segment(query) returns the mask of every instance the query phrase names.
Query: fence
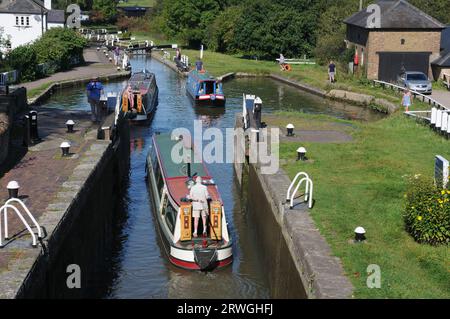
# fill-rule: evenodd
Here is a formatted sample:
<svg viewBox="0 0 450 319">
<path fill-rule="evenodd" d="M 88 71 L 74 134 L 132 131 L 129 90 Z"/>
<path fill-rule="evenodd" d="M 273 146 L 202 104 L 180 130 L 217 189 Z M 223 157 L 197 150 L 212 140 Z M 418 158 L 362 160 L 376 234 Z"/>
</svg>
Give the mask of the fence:
<svg viewBox="0 0 450 319">
<path fill-rule="evenodd" d="M 446 106 L 439 102 L 429 96 L 423 94 L 416 91 L 411 90 L 411 93 L 415 96 L 421 98 L 423 102 L 427 102 L 428 104 L 436 107 L 439 109 L 446 110 L 450 110 L 450 106 Z M 404 87 L 394 84 L 387 82 L 377 80 L 373 80 L 375 88 L 377 84 L 384 88 L 389 87 L 394 90 L 400 91 L 404 91 L 406 87 Z"/>
</svg>

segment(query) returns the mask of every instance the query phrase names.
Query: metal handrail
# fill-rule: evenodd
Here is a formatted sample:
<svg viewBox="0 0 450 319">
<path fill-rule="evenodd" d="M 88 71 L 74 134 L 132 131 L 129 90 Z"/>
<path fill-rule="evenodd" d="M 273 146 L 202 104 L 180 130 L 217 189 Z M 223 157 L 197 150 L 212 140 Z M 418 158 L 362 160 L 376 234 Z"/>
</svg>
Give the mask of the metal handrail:
<svg viewBox="0 0 450 319">
<path fill-rule="evenodd" d="M 450 110 L 450 107 L 448 107 L 430 97 L 416 91 L 412 90 L 409 90 L 415 95 L 422 96 L 424 100 L 427 99 L 429 100 L 430 104 L 436 105 L 446 110 Z M 398 85 L 383 81 L 377 80 L 373 80 L 374 83 L 377 83 L 389 86 L 403 90 L 406 88 Z"/>
<path fill-rule="evenodd" d="M 41 228 L 38 223 L 25 204 L 20 199 L 16 198 L 12 198 L 7 201 L 6 202 L 4 206 L 12 206 L 10 203 L 16 202 L 20 204 L 25 212 L 26 212 L 28 216 L 32 221 L 35 227 L 37 228 L 38 232 L 38 237 L 42 239 L 42 233 Z M 4 212 L 5 228 L 5 238 L 9 238 L 8 229 L 7 215 L 7 211 L 5 208 Z"/>
<path fill-rule="evenodd" d="M 4 204 L 0 209 L 0 248 L 4 246 L 2 242 L 2 238 L 1 225 L 1 212 L 4 211 L 9 208 L 13 209 L 21 220 L 24 225 L 31 235 L 32 237 L 32 246 L 35 247 L 37 246 L 37 239 L 35 234 L 32 230 L 30 226 L 18 209 L 14 206 L 12 205 L 8 205 Z M 39 229 L 40 231 L 40 226 Z"/>
<path fill-rule="evenodd" d="M 291 183 L 288 189 L 287 194 L 287 200 L 290 204 L 290 206 L 291 210 L 294 206 L 293 203 L 294 202 L 294 198 L 300 187 L 304 182 L 306 182 L 305 193 L 305 202 L 308 202 L 308 206 L 311 210 L 312 206 L 313 190 L 313 183 L 311 179 L 308 174 L 304 172 L 299 172 L 295 177 Z M 291 194 L 291 191 L 293 187 L 297 181 L 302 175 L 304 177 L 299 180 L 299 181 L 293 192 Z"/>
</svg>

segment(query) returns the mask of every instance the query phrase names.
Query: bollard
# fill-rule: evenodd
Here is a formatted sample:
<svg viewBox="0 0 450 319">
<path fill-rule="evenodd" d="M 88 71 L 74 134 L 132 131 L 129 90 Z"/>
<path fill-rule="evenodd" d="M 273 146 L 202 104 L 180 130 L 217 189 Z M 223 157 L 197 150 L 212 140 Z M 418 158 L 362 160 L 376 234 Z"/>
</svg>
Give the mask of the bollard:
<svg viewBox="0 0 450 319">
<path fill-rule="evenodd" d="M 357 227 L 354 232 L 355 234 L 355 242 L 363 242 L 366 238 L 365 236 L 366 232 L 364 228 L 362 227 Z"/>
<path fill-rule="evenodd" d="M 305 161 L 306 159 L 306 152 L 307 152 L 305 148 L 303 147 L 299 147 L 297 150 L 297 161 L 302 160 L 300 161 Z"/>
<path fill-rule="evenodd" d="M 74 132 L 74 128 L 75 122 L 72 120 L 68 120 L 66 123 L 67 128 L 67 132 L 69 133 L 73 133 Z"/>
<path fill-rule="evenodd" d="M 37 111 L 32 110 L 32 111 L 29 112 L 30 128 L 30 137 L 32 142 L 34 143 L 39 141 L 40 140 L 38 132 L 38 120 Z"/>
<path fill-rule="evenodd" d="M 69 156 L 70 155 L 69 151 L 70 149 L 70 145 L 71 147 L 70 143 L 66 142 L 63 142 L 60 146 L 60 147 L 62 151 L 62 156 L 65 157 Z"/>
<path fill-rule="evenodd" d="M 286 126 L 287 132 L 287 136 L 293 136 L 294 134 L 294 128 L 295 128 L 293 124 L 289 124 Z"/>
<path fill-rule="evenodd" d="M 20 186 L 19 186 L 18 182 L 14 181 L 10 181 L 7 186 L 9 197 L 9 199 L 14 198 L 18 198 L 18 194 Z"/>
</svg>

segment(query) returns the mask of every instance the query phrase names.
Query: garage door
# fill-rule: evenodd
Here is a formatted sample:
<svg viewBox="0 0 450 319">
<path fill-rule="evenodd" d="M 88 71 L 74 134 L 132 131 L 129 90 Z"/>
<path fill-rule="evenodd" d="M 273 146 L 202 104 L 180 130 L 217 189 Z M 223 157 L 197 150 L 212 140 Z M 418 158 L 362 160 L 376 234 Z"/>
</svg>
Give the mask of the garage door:
<svg viewBox="0 0 450 319">
<path fill-rule="evenodd" d="M 397 80 L 397 76 L 404 71 L 415 71 L 422 72 L 428 75 L 429 73 L 429 61 L 431 53 L 432 52 L 379 52 L 379 70 L 378 74 L 379 80 L 389 82 L 393 82 Z"/>
</svg>

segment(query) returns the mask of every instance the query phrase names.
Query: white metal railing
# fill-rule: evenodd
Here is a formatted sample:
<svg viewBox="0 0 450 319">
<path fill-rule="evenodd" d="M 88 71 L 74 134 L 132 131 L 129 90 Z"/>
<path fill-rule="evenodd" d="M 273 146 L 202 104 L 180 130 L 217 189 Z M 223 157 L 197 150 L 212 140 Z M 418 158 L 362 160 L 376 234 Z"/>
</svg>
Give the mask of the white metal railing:
<svg viewBox="0 0 450 319">
<path fill-rule="evenodd" d="M 306 59 L 284 59 L 285 63 L 285 64 L 296 65 L 315 65 L 316 63 L 315 61 L 309 60 L 305 58 Z M 278 58 L 275 60 L 279 62 L 281 60 Z"/>
<path fill-rule="evenodd" d="M 8 219 L 8 209 L 12 209 L 16 214 L 22 222 L 32 237 L 32 243 L 33 247 L 37 247 L 37 238 L 43 238 L 42 231 L 40 226 L 34 217 L 24 203 L 20 199 L 14 198 L 10 198 L 0 209 L 0 247 L 3 247 L 3 241 L 2 228 L 1 221 L 3 215 L 4 225 L 4 233 L 5 231 L 4 237 L 6 240 L 9 238 Z M 14 203 L 18 203 L 29 217 L 36 228 L 38 233 L 38 236 L 34 233 L 30 225 L 24 217 L 18 208 L 12 205 Z"/>
<path fill-rule="evenodd" d="M 421 96 L 424 103 L 426 99 L 430 105 L 433 104 L 433 106 L 437 106 L 439 108 L 446 110 L 450 110 L 450 106 L 446 106 L 432 98 L 416 91 L 412 90 L 410 90 L 413 94 L 417 96 Z M 391 86 L 389 87 L 395 88 L 399 90 L 404 90 L 407 88 L 398 85 L 383 81 L 375 80 L 373 80 L 374 83 L 378 83 L 382 86 Z M 414 112 L 416 111 L 411 111 Z"/>
<path fill-rule="evenodd" d="M 308 202 L 308 206 L 311 210 L 312 206 L 313 194 L 313 183 L 311 179 L 308 174 L 304 172 L 299 172 L 295 177 L 288 188 L 286 198 L 290 205 L 291 210 L 294 206 L 294 199 L 300 187 L 303 183 L 306 183 L 304 196 L 305 202 Z M 297 183 L 296 187 L 294 189 L 294 185 Z"/>
</svg>

